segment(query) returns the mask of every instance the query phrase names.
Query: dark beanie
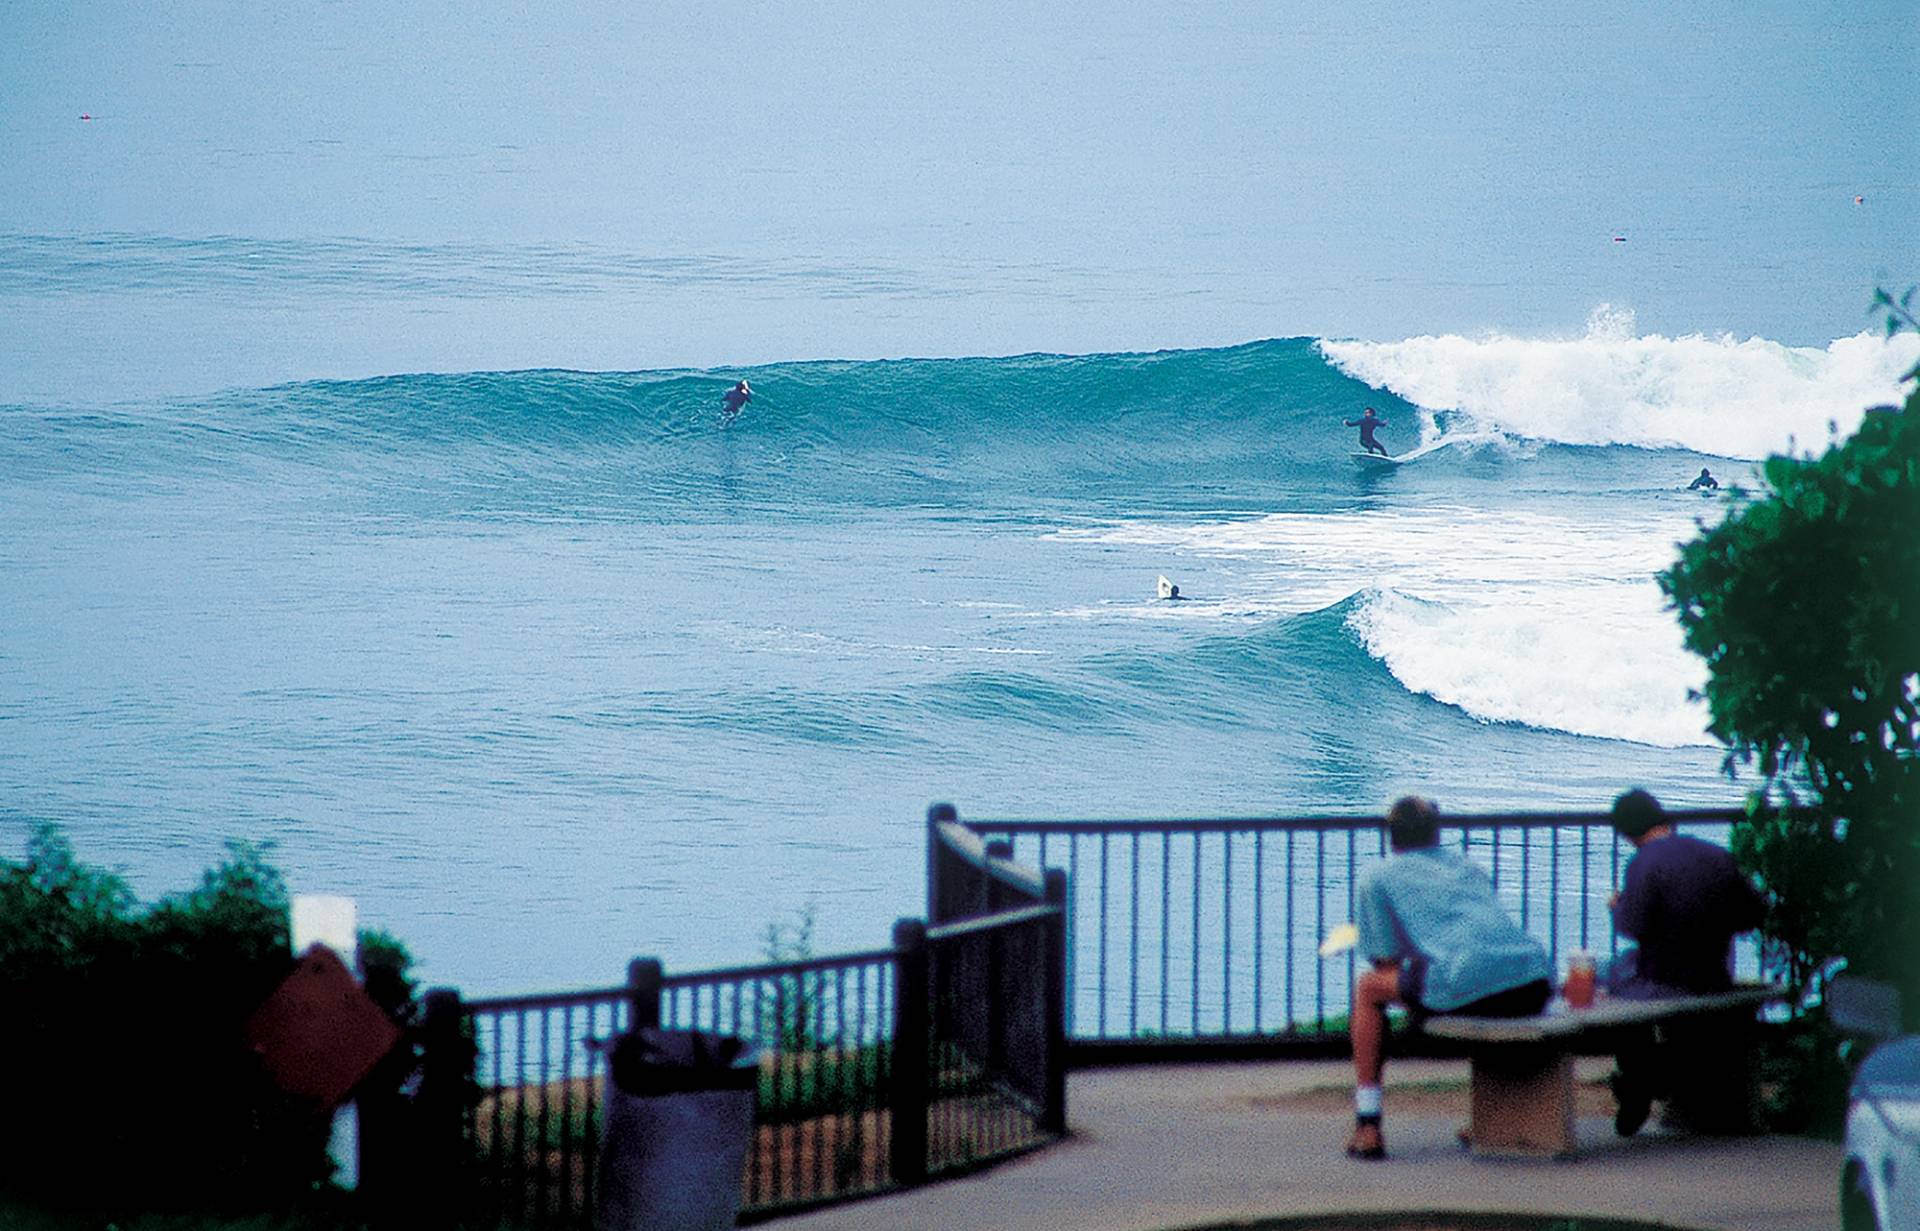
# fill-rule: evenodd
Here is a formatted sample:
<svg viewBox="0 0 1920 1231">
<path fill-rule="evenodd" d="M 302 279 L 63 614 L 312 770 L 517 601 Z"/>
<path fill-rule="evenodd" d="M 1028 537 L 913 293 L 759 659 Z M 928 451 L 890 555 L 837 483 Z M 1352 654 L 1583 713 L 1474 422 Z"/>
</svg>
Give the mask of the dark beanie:
<svg viewBox="0 0 1920 1231">
<path fill-rule="evenodd" d="M 1419 850 L 1437 845 L 1440 825 L 1438 806 L 1430 800 L 1414 796 L 1406 796 L 1395 802 L 1390 809 L 1386 818 L 1390 844 L 1394 850 Z"/>
<path fill-rule="evenodd" d="M 1666 822 L 1665 813 L 1655 797 L 1643 789 L 1635 788 L 1618 796 L 1611 808 L 1611 826 L 1618 834 L 1629 839 L 1641 837 L 1653 828 Z"/>
</svg>

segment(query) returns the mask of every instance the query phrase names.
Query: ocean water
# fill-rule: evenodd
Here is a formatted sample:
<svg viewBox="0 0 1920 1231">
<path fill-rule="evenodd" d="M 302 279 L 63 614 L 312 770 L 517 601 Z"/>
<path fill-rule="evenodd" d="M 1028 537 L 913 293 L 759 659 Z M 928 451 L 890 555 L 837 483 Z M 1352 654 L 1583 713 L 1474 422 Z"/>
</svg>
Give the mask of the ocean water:
<svg viewBox="0 0 1920 1231">
<path fill-rule="evenodd" d="M 1259 815 L 1373 810 L 1414 789 L 1453 809 L 1601 808 L 1624 785 L 1645 784 L 1676 805 L 1733 801 L 1692 689 L 1703 680 L 1651 578 L 1724 499 L 1683 490 L 1702 465 L 1736 484 L 1769 449 L 1816 446 L 1895 392 L 1916 340 L 1844 335 L 1826 346 L 1642 332 L 1628 312 L 1602 310 L 1573 336 L 1283 337 L 1224 348 L 1109 354 L 771 363 L 723 370 L 463 371 L 95 397 L 66 393 L 0 403 L 0 819 L 12 844 L 34 818 L 60 822 L 85 857 L 123 870 L 145 894 L 187 886 L 229 837 L 268 841 L 297 889 L 352 894 L 365 920 L 408 941 L 428 978 L 483 995 L 614 983 L 636 953 L 685 969 L 756 959 L 764 929 L 813 908 L 821 951 L 878 945 L 894 917 L 920 912 L 923 808 L 942 799 L 975 816 Z M 0 292 L 41 303 L 87 285 L 88 243 L 13 240 Z M 324 281 L 330 258 L 293 244 L 260 247 L 246 283 Z M 1359 462 L 1341 420 L 1375 404 L 1400 467 Z M 447 293 L 445 263 L 393 251 L 387 272 L 423 302 Z M 630 269 L 679 292 L 725 273 L 698 263 Z M 722 421 L 718 397 L 740 375 L 758 395 L 737 421 Z M 190 255 L 161 244 L 158 304 Z M 106 262 L 122 293 L 138 296 L 139 259 Z M 729 274 L 753 286 L 801 274 L 756 268 Z M 1156 599 L 1161 574 L 1188 597 Z"/>
</svg>

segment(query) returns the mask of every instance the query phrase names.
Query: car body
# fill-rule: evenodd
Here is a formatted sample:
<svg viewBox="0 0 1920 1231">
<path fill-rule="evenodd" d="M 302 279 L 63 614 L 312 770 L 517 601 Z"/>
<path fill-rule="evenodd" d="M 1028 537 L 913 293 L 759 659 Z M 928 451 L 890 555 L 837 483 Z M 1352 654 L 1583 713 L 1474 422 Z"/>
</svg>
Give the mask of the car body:
<svg viewBox="0 0 1920 1231">
<path fill-rule="evenodd" d="M 1859 1067 L 1850 1088 L 1840 1195 L 1843 1231 L 1920 1231 L 1920 1034 L 1890 1040 L 1875 1049 Z"/>
</svg>

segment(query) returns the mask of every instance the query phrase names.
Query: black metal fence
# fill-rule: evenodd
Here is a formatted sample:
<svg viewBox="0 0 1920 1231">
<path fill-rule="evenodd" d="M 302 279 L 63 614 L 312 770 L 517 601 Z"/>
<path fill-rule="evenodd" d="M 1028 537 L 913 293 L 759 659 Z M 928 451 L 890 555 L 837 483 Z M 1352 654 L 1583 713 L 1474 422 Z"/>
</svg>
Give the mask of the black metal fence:
<svg viewBox="0 0 1920 1231">
<path fill-rule="evenodd" d="M 444 989 L 428 997 L 427 1077 L 447 1114 L 426 1117 L 454 1147 L 427 1150 L 477 1225 L 567 1229 L 591 1225 L 605 1058 L 591 1043 L 644 1023 L 740 1035 L 761 1049 L 756 1135 L 742 1180 L 743 1221 L 923 1182 L 1040 1146 L 1066 1131 L 1066 1068 L 1109 1055 L 1254 1046 L 1280 1053 L 1342 1046 L 1356 957 L 1319 958 L 1319 939 L 1352 916 L 1359 878 L 1387 853 L 1379 817 L 962 823 L 950 806 L 935 805 L 927 819 L 927 920 L 901 919 L 889 949 L 670 976 L 652 959 L 635 960 L 623 987 L 462 1003 Z M 1484 866 L 1508 910 L 1549 948 L 1557 970 L 1568 950 L 1618 951 L 1607 903 L 1630 853 L 1600 813 L 1453 817 L 1441 838 Z M 1721 841 L 1740 814 L 1726 809 L 1670 812 L 1677 826 Z M 458 1074 L 471 1074 L 465 1099 L 448 1099 Z M 1758 967 L 1752 945 L 1739 954 L 1744 975 Z"/>
<path fill-rule="evenodd" d="M 1123 1045 L 1130 1047 L 1252 1042 L 1319 1049 L 1344 1037 L 1357 956 L 1319 957 L 1319 943 L 1334 926 L 1352 920 L 1359 878 L 1387 853 L 1380 817 L 983 822 L 968 823 L 980 844 L 1019 865 L 1066 873 L 1069 997 L 1065 1015 L 1076 1063 Z M 1450 817 L 1442 838 L 1486 868 L 1505 906 L 1548 949 L 1557 971 L 1572 949 L 1610 955 L 1620 948 L 1606 903 L 1632 850 L 1615 836 L 1604 813 L 1492 814 Z M 1739 813 L 1727 809 L 1670 812 L 1677 826 L 1721 842 Z M 1744 974 L 1758 968 L 1752 944 L 1739 953 Z"/>
<path fill-rule="evenodd" d="M 937 925 L 923 930 L 909 920 L 896 933 L 896 947 L 904 954 L 920 952 L 925 966 L 904 970 L 916 986 L 925 979 L 930 1077 L 903 1087 L 930 1090 L 925 1156 L 934 1170 L 958 1170 L 1040 1145 L 1065 1131 L 1066 882 L 1063 872 L 1040 873 L 1012 862 L 1004 850 L 986 846 L 956 821 L 952 807 L 936 804 L 928 816 L 928 914 Z M 921 1153 L 915 1143 L 904 1144 L 903 1165 Z"/>
<path fill-rule="evenodd" d="M 435 993 L 437 1005 L 462 1023 L 442 1047 L 471 1055 L 471 1105 L 452 1121 L 463 1140 L 459 1203 L 468 1222 L 484 1227 L 573 1228 L 591 1226 L 606 1062 L 598 1043 L 641 1024 L 742 1036 L 761 1052 L 756 1125 L 742 1182 L 742 1221 L 924 1182 L 1035 1148 L 1065 1132 L 1065 882 L 992 856 L 961 826 L 930 834 L 946 873 L 941 897 L 930 899 L 935 926 L 904 918 L 896 926 L 891 949 L 670 976 L 653 959 L 635 959 L 624 987 L 459 1003 L 449 992 Z"/>
</svg>

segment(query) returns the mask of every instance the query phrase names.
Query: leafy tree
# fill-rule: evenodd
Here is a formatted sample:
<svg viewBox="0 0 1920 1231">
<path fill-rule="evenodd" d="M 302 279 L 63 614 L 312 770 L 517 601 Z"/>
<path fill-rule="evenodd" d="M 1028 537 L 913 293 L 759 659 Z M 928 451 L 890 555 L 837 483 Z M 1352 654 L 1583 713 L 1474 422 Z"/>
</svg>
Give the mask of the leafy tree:
<svg viewBox="0 0 1920 1231">
<path fill-rule="evenodd" d="M 1757 768 L 1761 782 L 1750 798 L 1750 817 L 1733 835 L 1734 852 L 1770 896 L 1771 965 L 1801 987 L 1828 958 L 1842 957 L 1853 971 L 1896 983 L 1911 1021 L 1920 1022 L 1920 714 L 1920 387 L 1900 406 L 1871 407 L 1857 433 L 1817 456 L 1773 456 L 1764 463 L 1766 494 L 1737 493 L 1729 516 L 1688 544 L 1658 581 L 1677 613 L 1689 648 L 1708 662 L 1709 732 L 1727 745 L 1726 772 Z M 1891 332 L 1915 327 L 1910 292 L 1900 300 L 1880 294 Z"/>
<path fill-rule="evenodd" d="M 0 1051 L 17 1060 L 8 1087 L 9 1116 L 0 1119 L 0 1188 L 32 1193 L 66 1205 L 118 1210 L 175 1206 L 254 1207 L 308 1194 L 328 1176 L 325 1118 L 275 1089 L 243 1038 L 243 1023 L 292 969 L 286 885 L 258 847 L 236 842 L 196 888 L 142 908 L 123 880 L 79 863 L 59 830 L 43 823 L 31 831 L 23 864 L 0 860 Z M 370 966 L 378 966 L 380 1003 L 404 1026 L 413 1018 L 405 949 L 388 937 L 370 934 Z"/>
</svg>

